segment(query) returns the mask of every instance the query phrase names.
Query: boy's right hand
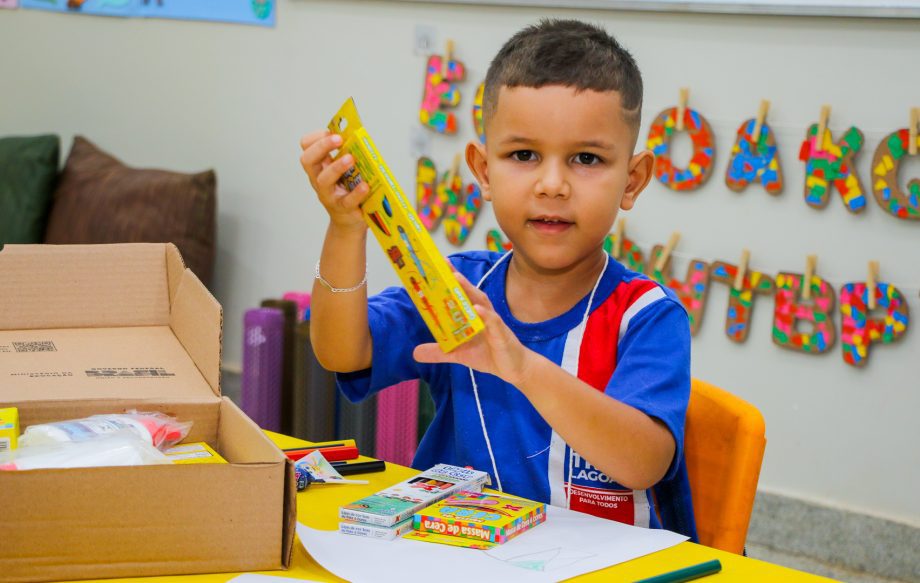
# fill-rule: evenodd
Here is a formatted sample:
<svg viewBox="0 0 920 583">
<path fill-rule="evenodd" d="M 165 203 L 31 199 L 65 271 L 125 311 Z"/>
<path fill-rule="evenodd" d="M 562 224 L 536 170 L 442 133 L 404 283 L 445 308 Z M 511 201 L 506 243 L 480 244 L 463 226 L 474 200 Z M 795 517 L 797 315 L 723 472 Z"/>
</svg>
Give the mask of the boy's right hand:
<svg viewBox="0 0 920 583">
<path fill-rule="evenodd" d="M 304 136 L 301 140 L 302 153 L 300 161 L 321 203 L 329 214 L 332 225 L 349 230 L 363 230 L 367 228 L 359 206 L 369 194 L 369 186 L 363 181 L 349 193 L 339 182 L 343 174 L 355 165 L 351 155 L 345 155 L 333 162 L 331 152 L 342 145 L 342 137 L 327 130 L 320 130 Z"/>
</svg>

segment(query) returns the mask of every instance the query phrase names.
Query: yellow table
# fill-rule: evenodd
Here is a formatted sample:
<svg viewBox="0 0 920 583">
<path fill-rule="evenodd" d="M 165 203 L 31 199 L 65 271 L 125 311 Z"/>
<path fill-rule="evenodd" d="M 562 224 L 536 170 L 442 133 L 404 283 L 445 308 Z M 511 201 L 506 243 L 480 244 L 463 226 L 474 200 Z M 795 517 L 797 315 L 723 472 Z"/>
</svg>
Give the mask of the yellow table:
<svg viewBox="0 0 920 583">
<path fill-rule="evenodd" d="M 821 577 L 688 542 L 684 542 L 673 547 L 571 580 L 590 582 L 633 581 L 718 558 L 722 565 L 721 573 L 699 581 L 728 582 L 782 581 L 786 583 L 820 581 L 831 581 Z M 418 473 L 413 469 L 388 463 L 386 471 L 351 477 L 370 480 L 368 485 L 315 485 L 298 494 L 298 521 L 315 528 L 333 530 L 338 526 L 337 510 L 342 504 L 369 495 Z M 307 554 L 299 540 L 295 540 L 292 563 L 290 570 L 260 572 L 265 575 L 335 582 L 345 581 L 323 568 Z M 239 574 L 226 573 L 202 575 L 138 578 L 119 580 L 131 583 L 164 583 L 172 581 L 183 583 L 225 582 Z M 310 444 L 302 440 L 277 434 L 266 432 L 280 448 L 288 448 Z"/>
</svg>

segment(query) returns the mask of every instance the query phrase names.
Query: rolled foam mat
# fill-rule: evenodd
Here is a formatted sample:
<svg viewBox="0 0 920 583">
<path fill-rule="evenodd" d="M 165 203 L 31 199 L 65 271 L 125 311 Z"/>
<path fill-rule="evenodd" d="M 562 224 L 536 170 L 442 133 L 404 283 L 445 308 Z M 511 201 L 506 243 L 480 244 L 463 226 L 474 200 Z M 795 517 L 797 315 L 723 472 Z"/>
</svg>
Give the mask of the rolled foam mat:
<svg viewBox="0 0 920 583">
<path fill-rule="evenodd" d="M 295 328 L 294 373 L 294 380 L 292 414 L 292 436 L 316 442 L 336 440 L 336 395 L 337 391 L 334 374 L 324 369 L 316 359 L 310 340 L 310 322 L 306 321 L 297 324 Z"/>
<path fill-rule="evenodd" d="M 244 315 L 243 356 L 241 386 L 242 409 L 261 428 L 277 432 L 281 430 L 281 415 L 284 329 L 284 316 L 280 310 L 272 308 L 248 309 Z"/>
<path fill-rule="evenodd" d="M 399 383 L 385 389 L 378 394 L 377 401 L 376 446 L 376 457 L 402 465 L 410 466 L 418 444 L 417 425 L 419 402 L 419 382 L 418 379 Z"/>
</svg>

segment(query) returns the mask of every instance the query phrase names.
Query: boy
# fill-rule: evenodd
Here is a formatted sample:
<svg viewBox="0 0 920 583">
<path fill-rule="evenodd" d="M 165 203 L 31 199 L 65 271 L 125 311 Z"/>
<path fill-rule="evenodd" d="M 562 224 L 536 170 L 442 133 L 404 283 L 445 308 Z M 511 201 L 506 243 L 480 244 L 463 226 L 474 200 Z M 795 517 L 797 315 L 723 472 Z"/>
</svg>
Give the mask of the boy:
<svg viewBox="0 0 920 583">
<path fill-rule="evenodd" d="M 368 193 L 365 183 L 348 193 L 336 182 L 354 162 L 348 156 L 332 163 L 329 155 L 342 141 L 322 130 L 303 138 L 301 162 L 330 218 L 312 297 L 311 336 L 317 357 L 326 369 L 337 371 L 340 388 L 351 400 L 360 400 L 385 387 L 407 379 L 422 378 L 429 384 L 437 411 L 412 464 L 421 470 L 442 462 L 490 471 L 493 485 L 510 493 L 632 524 L 673 529 L 696 538 L 682 449 L 684 422 L 690 387 L 688 318 L 680 303 L 668 290 L 610 260 L 602 247 L 620 209 L 629 210 L 650 179 L 654 157 L 648 150 L 633 154 L 640 125 L 642 78 L 630 54 L 602 29 L 575 21 L 546 21 L 518 32 L 499 52 L 487 72 L 483 108 L 487 144 L 469 143 L 465 156 L 513 249 L 506 255 L 476 251 L 456 254 L 449 259 L 487 329 L 471 341 L 446 354 L 438 348 L 403 288 L 390 288 L 368 300 L 366 293 L 366 227 L 358 205 Z"/>
</svg>

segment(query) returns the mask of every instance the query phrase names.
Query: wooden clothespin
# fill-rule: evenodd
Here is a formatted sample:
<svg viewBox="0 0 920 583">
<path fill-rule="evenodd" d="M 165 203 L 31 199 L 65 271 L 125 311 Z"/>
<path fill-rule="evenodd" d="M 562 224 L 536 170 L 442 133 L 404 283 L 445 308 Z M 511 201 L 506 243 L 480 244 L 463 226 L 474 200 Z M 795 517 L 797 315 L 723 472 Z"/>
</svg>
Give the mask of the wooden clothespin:
<svg viewBox="0 0 920 583">
<path fill-rule="evenodd" d="M 770 101 L 764 98 L 761 102 L 751 137 L 755 145 L 758 143 L 763 125 L 770 106 Z"/>
<path fill-rule="evenodd" d="M 918 124 L 920 124 L 920 107 L 911 108 L 910 117 L 910 121 L 908 139 L 908 151 L 911 156 L 916 155 L 918 152 L 917 140 L 918 134 Z"/>
<path fill-rule="evenodd" d="M 689 88 L 685 87 L 680 89 L 678 106 L 677 111 L 676 129 L 680 131 L 684 130 L 684 118 L 689 98 Z"/>
<path fill-rule="evenodd" d="M 613 258 L 619 259 L 621 255 L 623 238 L 625 233 L 625 227 L 626 219 L 621 217 L 617 223 L 615 230 L 615 237 L 613 251 Z"/>
<path fill-rule="evenodd" d="M 747 270 L 750 256 L 750 253 L 748 249 L 743 249 L 740 261 L 733 284 L 733 289 L 740 291 L 743 289 L 744 278 Z"/>
<path fill-rule="evenodd" d="M 447 39 L 446 44 L 445 54 L 442 63 L 442 78 L 446 79 L 448 75 L 449 69 L 449 63 L 453 60 L 454 45 L 454 41 L 451 39 Z"/>
<path fill-rule="evenodd" d="M 458 152 L 454 158 L 450 169 L 447 178 L 447 187 L 452 188 L 455 179 L 458 174 L 461 160 L 461 156 Z"/>
<path fill-rule="evenodd" d="M 672 234 L 667 244 L 658 257 L 654 267 L 655 271 L 662 271 L 670 255 L 680 239 L 680 232 L 676 231 L 672 233 Z"/>
<path fill-rule="evenodd" d="M 822 106 L 819 120 L 818 131 L 815 142 L 814 149 L 816 151 L 821 151 L 823 147 L 824 136 L 827 129 L 827 125 L 832 106 L 826 104 Z"/>
<path fill-rule="evenodd" d="M 804 300 L 811 300 L 811 282 L 814 276 L 816 266 L 817 256 L 813 254 L 807 256 L 806 269 L 802 285 L 801 295 Z"/>
<path fill-rule="evenodd" d="M 874 260 L 868 262 L 868 271 L 866 284 L 867 288 L 868 302 L 867 306 L 870 311 L 877 307 L 876 296 L 876 291 L 879 274 L 879 262 Z"/>
</svg>

